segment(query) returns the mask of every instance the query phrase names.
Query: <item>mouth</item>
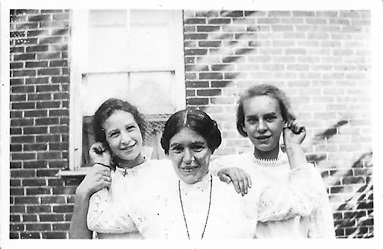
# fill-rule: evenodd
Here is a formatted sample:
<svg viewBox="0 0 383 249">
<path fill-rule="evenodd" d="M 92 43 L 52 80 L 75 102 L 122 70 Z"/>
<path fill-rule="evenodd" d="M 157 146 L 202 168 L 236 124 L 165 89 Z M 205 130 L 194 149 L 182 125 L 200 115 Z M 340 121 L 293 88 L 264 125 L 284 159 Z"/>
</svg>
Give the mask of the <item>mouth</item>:
<svg viewBox="0 0 383 249">
<path fill-rule="evenodd" d="M 267 142 L 270 138 L 272 136 L 259 136 L 255 138 L 257 139 L 257 140 L 261 142 Z"/>
<path fill-rule="evenodd" d="M 180 169 L 183 171 L 187 173 L 188 173 L 198 170 L 200 168 L 197 164 L 196 166 L 188 166 Z"/>
<path fill-rule="evenodd" d="M 135 147 L 137 143 L 134 143 L 134 144 L 120 148 L 121 151 L 130 151 Z"/>
</svg>

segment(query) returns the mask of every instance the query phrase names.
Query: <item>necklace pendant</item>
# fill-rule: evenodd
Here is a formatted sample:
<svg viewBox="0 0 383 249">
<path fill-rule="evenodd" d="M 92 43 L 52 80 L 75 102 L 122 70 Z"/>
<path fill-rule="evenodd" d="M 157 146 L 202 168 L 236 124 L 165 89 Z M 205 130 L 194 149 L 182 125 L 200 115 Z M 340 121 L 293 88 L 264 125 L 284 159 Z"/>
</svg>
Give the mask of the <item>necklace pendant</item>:
<svg viewBox="0 0 383 249">
<path fill-rule="evenodd" d="M 124 177 L 128 174 L 127 169 L 125 167 L 123 174 Z"/>
</svg>

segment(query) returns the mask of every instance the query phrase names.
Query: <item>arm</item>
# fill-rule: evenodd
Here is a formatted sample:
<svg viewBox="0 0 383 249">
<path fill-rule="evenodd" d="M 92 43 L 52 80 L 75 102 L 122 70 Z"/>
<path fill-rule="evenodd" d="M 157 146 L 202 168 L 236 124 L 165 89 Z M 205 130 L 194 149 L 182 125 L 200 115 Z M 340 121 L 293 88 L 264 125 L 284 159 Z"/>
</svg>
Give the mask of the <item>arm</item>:
<svg viewBox="0 0 383 249">
<path fill-rule="evenodd" d="M 309 226 L 308 237 L 311 238 L 335 238 L 335 232 L 333 216 L 331 205 L 324 185 L 323 186 L 323 194 L 321 197 L 319 205 L 314 211 L 310 217 L 309 222 L 310 222 Z"/>
<path fill-rule="evenodd" d="M 90 169 L 88 173 L 78 187 L 77 187 L 75 195 L 75 201 L 73 213 L 70 225 L 69 234 L 69 239 L 92 239 L 92 231 L 89 230 L 87 226 L 87 217 L 89 205 L 89 200 L 92 194 L 102 189 L 110 186 L 111 177 L 109 168 L 102 166 L 103 165 L 111 165 L 110 164 L 111 157 L 109 152 L 105 150 L 104 146 L 100 143 L 96 143 L 91 146 L 89 153 L 91 158 L 95 162 L 99 162 L 103 164 L 95 164 L 95 166 Z"/>
<path fill-rule="evenodd" d="M 92 239 L 92 232 L 88 229 L 86 220 L 88 211 L 89 203 L 90 196 L 94 193 L 99 190 L 110 186 L 110 170 L 103 166 L 97 164 L 93 167 L 92 167 L 81 183 L 76 189 L 74 209 L 70 225 L 69 234 L 70 239 Z"/>
<path fill-rule="evenodd" d="M 231 165 L 230 161 L 231 160 L 226 157 L 216 159 L 209 168 L 213 173 L 213 174 L 217 174 L 221 181 L 228 183 L 232 183 L 234 187 L 236 192 L 241 194 L 243 196 L 248 193 L 248 189 L 252 187 L 251 177 L 250 176 L 247 172 L 240 168 L 236 167 L 228 167 L 225 165 Z"/>
<path fill-rule="evenodd" d="M 261 196 L 261 200 L 259 208 L 259 220 L 263 222 L 270 220 L 279 220 L 291 218 L 295 216 L 309 216 L 319 204 L 320 199 L 323 194 L 322 190 L 323 182 L 319 174 L 312 165 L 307 163 L 301 144 L 306 136 L 306 129 L 296 121 L 288 121 L 283 130 L 283 139 L 291 170 L 289 176 L 289 181 L 287 186 L 282 184 L 274 183 L 266 187 Z"/>
</svg>

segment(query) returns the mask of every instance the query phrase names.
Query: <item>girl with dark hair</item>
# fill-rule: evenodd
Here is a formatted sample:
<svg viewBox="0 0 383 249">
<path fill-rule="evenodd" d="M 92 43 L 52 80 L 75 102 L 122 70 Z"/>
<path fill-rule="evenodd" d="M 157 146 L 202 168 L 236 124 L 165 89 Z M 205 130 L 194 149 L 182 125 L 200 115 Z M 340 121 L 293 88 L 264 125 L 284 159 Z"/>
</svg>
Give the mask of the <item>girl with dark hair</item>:
<svg viewBox="0 0 383 249">
<path fill-rule="evenodd" d="M 216 162 L 217 168 L 222 168 L 218 173 L 222 179 L 234 179 L 240 187 L 242 192 L 246 189 L 248 178 L 240 178 L 232 172 L 237 168 L 244 169 L 251 177 L 251 181 L 265 181 L 273 186 L 283 187 L 289 184 L 293 166 L 311 168 L 317 179 L 316 183 L 320 191 L 318 195 L 319 201 L 310 215 L 298 217 L 280 221 L 268 221 L 260 219 L 257 228 L 256 238 L 295 238 L 322 237 L 335 238 L 335 233 L 331 208 L 325 187 L 319 174 L 312 165 L 307 164 L 301 145 L 306 135 L 305 127 L 298 122 L 291 110 L 289 101 L 285 93 L 277 87 L 267 84 L 251 86 L 241 95 L 237 111 L 237 130 L 243 137 L 248 137 L 254 146 L 253 152 L 223 157 Z M 279 145 L 281 136 L 283 136 L 283 144 Z"/>
<path fill-rule="evenodd" d="M 142 153 L 143 145 L 143 136 L 145 129 L 145 120 L 136 107 L 125 101 L 113 98 L 105 101 L 98 109 L 95 113 L 93 121 L 93 127 L 96 143 L 91 146 L 90 151 L 90 156 L 95 164 L 76 190 L 75 206 L 69 232 L 70 238 L 88 239 L 92 238 L 92 231 L 88 229 L 86 218 L 88 213 L 91 212 L 94 206 L 98 205 L 102 206 L 106 199 L 117 201 L 119 196 L 123 196 L 125 192 L 134 191 L 135 187 L 134 183 L 142 177 L 142 169 L 146 168 L 150 168 L 151 162 L 145 159 Z M 104 233 L 100 229 L 97 234 L 97 238 L 121 238 L 138 239 L 142 238 L 133 223 L 131 222 L 128 229 L 122 234 Z M 145 177 L 151 172 L 155 173 L 155 170 L 145 172 Z M 124 181 L 131 184 L 125 184 L 123 188 L 121 186 Z"/>
<path fill-rule="evenodd" d="M 291 175 L 291 182 L 287 187 L 277 188 L 265 184 L 261 181 L 257 181 L 244 197 L 235 193 L 231 186 L 221 181 L 209 171 L 210 161 L 211 156 L 221 143 L 221 133 L 215 121 L 202 111 L 187 109 L 179 111 L 172 115 L 166 123 L 161 140 L 161 144 L 173 167 L 174 171 L 157 170 L 157 175 L 150 174 L 136 183 L 135 191 L 129 191 L 120 196 L 118 203 L 110 201 L 105 205 L 96 206 L 88 215 L 88 226 L 93 230 L 98 230 L 123 233 L 130 229 L 132 221 L 144 239 L 232 239 L 236 238 L 249 239 L 254 238 L 258 219 L 265 220 L 282 220 L 301 215 L 307 215 L 311 212 L 311 208 L 316 202 L 317 190 L 311 175 L 311 171 L 303 167 L 295 170 Z"/>
</svg>

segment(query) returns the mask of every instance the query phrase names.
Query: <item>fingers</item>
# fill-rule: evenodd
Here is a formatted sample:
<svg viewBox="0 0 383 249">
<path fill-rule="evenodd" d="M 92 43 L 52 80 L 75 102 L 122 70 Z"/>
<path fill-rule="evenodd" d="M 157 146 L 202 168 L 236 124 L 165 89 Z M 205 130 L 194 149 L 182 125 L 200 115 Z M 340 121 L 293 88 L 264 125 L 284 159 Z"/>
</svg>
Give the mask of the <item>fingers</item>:
<svg viewBox="0 0 383 249">
<path fill-rule="evenodd" d="M 284 128 L 289 128 L 291 130 L 296 134 L 298 134 L 302 132 L 306 132 L 306 128 L 305 127 L 300 121 L 296 120 L 292 121 L 288 121 L 284 124 L 283 128 L 286 129 Z"/>
<path fill-rule="evenodd" d="M 243 170 L 238 169 L 232 174 L 234 175 L 232 180 L 233 182 L 233 184 L 237 193 L 241 194 L 243 196 L 248 193 L 248 189 L 251 188 L 251 180 L 250 176 L 246 174 Z"/>
<path fill-rule="evenodd" d="M 98 142 L 93 144 L 92 145 L 90 148 L 90 152 L 94 152 L 98 154 L 101 154 L 106 151 L 106 149 L 102 143 Z"/>
<path fill-rule="evenodd" d="M 231 181 L 230 177 L 225 174 L 221 173 L 222 174 L 218 174 L 219 177 L 222 182 L 225 182 L 229 184 Z"/>
</svg>

